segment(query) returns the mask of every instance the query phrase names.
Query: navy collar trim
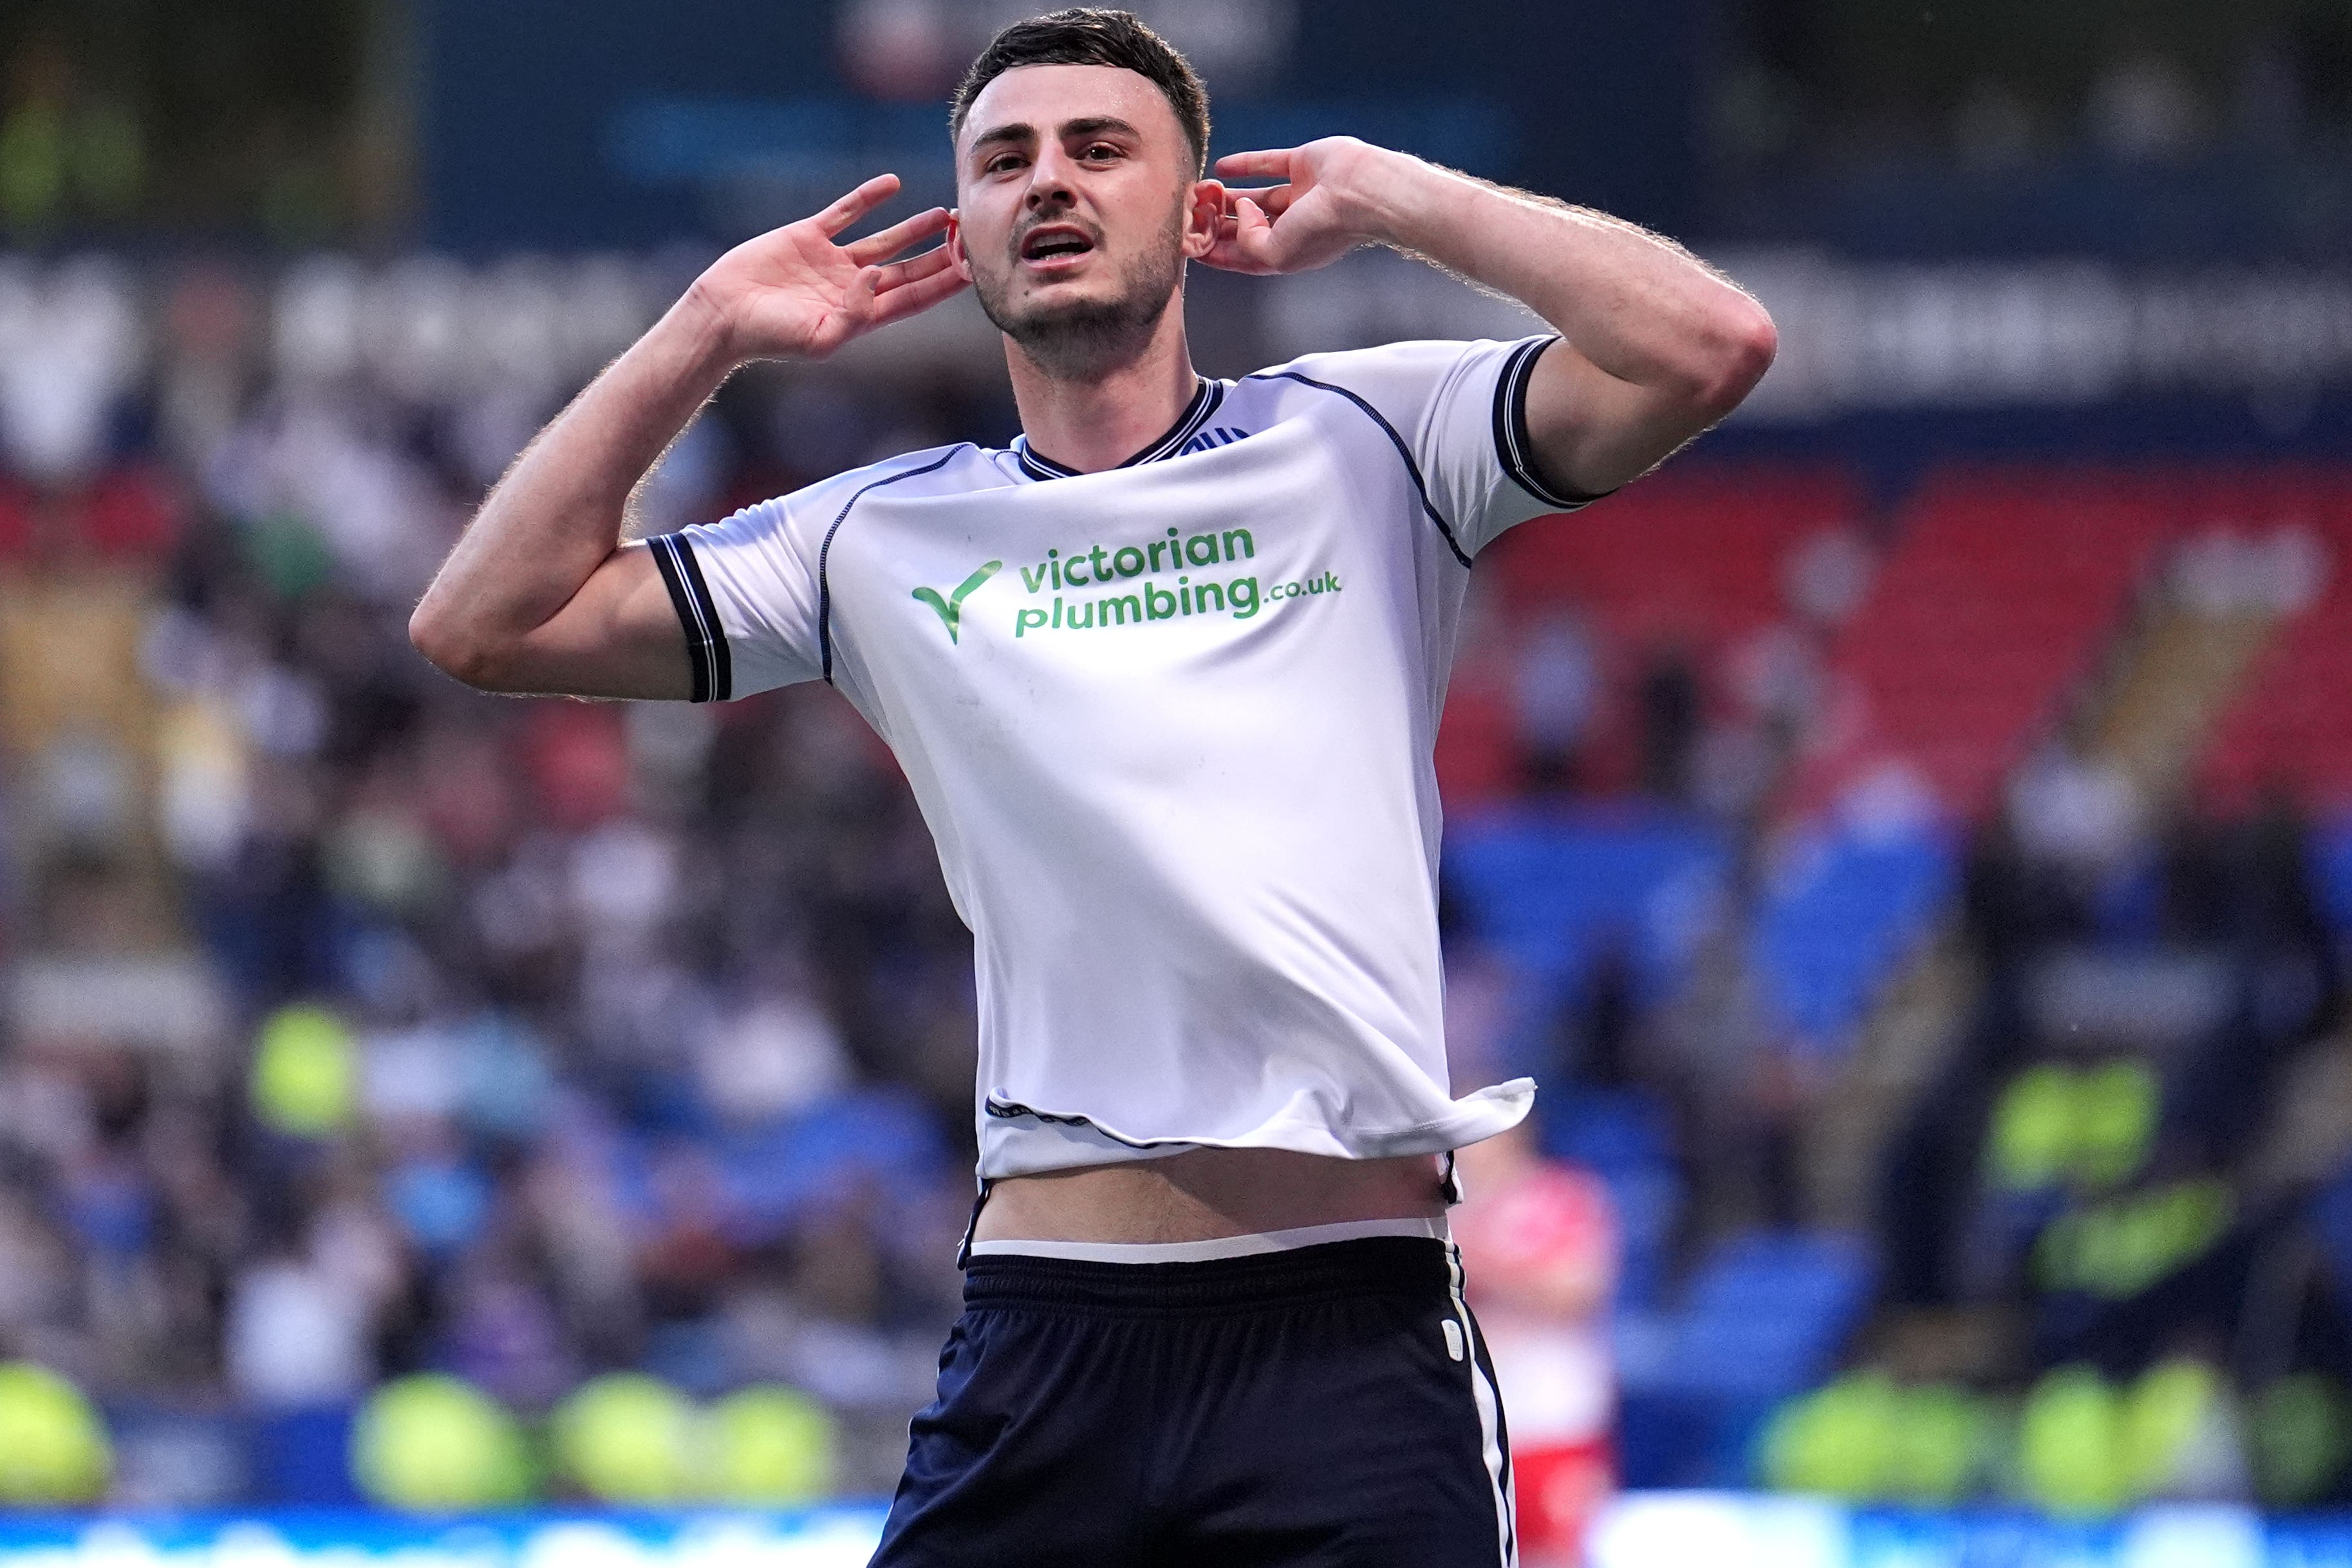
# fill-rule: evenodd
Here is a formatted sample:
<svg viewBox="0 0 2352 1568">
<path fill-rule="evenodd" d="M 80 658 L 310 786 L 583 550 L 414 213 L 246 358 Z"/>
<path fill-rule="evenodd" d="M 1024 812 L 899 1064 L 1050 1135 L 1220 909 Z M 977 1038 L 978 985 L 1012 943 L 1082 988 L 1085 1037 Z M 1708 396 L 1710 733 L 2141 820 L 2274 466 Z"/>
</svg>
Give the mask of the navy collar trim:
<svg viewBox="0 0 2352 1568">
<path fill-rule="evenodd" d="M 1193 398 L 1171 430 L 1116 467 L 1123 468 L 1158 460 L 1175 454 L 1201 427 L 1221 405 L 1225 389 L 1223 384 L 1201 377 Z M 1025 435 L 1015 437 L 1012 449 L 1024 472 L 1036 479 L 1048 479 L 1079 476 L 1080 472 L 1033 450 Z"/>
</svg>

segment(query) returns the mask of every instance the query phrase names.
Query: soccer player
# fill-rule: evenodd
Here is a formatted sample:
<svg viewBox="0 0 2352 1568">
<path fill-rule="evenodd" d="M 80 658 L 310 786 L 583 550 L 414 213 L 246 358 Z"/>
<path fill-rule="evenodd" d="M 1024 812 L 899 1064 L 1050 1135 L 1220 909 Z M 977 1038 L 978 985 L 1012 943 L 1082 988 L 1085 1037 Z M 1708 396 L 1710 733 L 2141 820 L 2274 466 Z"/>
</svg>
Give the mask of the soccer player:
<svg viewBox="0 0 2352 1568">
<path fill-rule="evenodd" d="M 804 679 L 832 682 L 894 749 L 937 841 L 948 888 L 976 941 L 981 1194 L 966 1245 L 966 1297 L 875 1560 L 880 1564 L 1508 1564 L 1516 1554 L 1503 1412 L 1445 1226 L 1452 1152 L 1515 1124 L 1533 1098 L 1525 1079 L 1452 1098 L 1441 1036 L 1433 742 L 1471 562 L 1504 529 L 1583 504 L 1643 473 L 1738 404 L 1772 358 L 1774 329 L 1753 300 L 1666 241 L 1606 216 L 1508 191 L 1347 137 L 1221 159 L 1219 175 L 1274 183 L 1245 194 L 1206 175 L 1206 95 L 1186 61 L 1126 13 L 1080 9 L 1011 26 L 977 58 L 952 100 L 957 203 L 843 242 L 898 186 L 889 174 L 727 254 L 539 437 L 490 494 L 413 616 L 412 638 L 434 664 L 487 690 L 721 700 Z M 1007 450 L 960 445 L 898 457 L 671 535 L 623 542 L 629 493 L 731 370 L 751 358 L 814 358 L 971 286 L 1001 333 L 1023 431 Z M 1257 274 L 1300 272 L 1369 243 L 1409 251 L 1528 303 L 1551 329 L 1517 342 L 1418 342 L 1309 357 L 1229 382 L 1194 372 L 1181 307 L 1187 262 Z"/>
</svg>

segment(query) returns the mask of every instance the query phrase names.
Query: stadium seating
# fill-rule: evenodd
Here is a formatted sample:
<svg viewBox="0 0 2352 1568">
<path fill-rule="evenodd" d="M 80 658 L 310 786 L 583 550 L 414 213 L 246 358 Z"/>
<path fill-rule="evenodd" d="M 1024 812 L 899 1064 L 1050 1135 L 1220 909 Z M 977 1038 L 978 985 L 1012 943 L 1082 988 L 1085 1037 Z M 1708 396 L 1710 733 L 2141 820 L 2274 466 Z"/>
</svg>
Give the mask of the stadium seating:
<svg viewBox="0 0 2352 1568">
<path fill-rule="evenodd" d="M 2312 1229 L 2339 1290 L 2352 1292 L 2352 1167 L 2338 1173 L 2313 1199 L 2311 1209 Z"/>
<path fill-rule="evenodd" d="M 1770 624 L 1785 615 L 1785 570 L 1790 551 L 1817 531 L 1854 522 L 1864 510 L 1859 487 L 1851 475 L 1832 468 L 1694 463 L 1654 475 L 1580 514 L 1515 529 L 1490 549 L 1486 565 L 1502 577 L 1507 608 L 1522 619 L 1561 605 L 1582 609 L 1628 647 L 1673 639 L 1706 649 Z"/>
<path fill-rule="evenodd" d="M 1730 1238 L 1717 1247 L 1691 1278 L 1683 1306 L 1649 1329 L 1644 1346 L 1619 1345 L 1623 1362 L 1623 1461 L 1628 1485 L 1733 1486 L 1747 1479 L 1755 1436 L 1777 1403 L 1824 1378 L 1869 1304 L 1875 1268 L 1853 1237 L 1830 1232 L 1752 1232 Z"/>
<path fill-rule="evenodd" d="M 2352 723 L 2347 723 L 2347 694 L 2352 692 L 2352 474 L 2324 475 L 2292 471 L 2242 486 L 2250 499 L 2240 508 L 2263 521 L 2300 522 L 2317 531 L 2330 557 L 2328 580 L 2317 604 L 2285 623 L 2247 676 L 2238 696 L 2210 739 L 2198 773 L 2200 794 L 2209 810 L 2242 813 L 2269 790 L 2283 790 L 2309 808 L 2325 813 L 2352 810 Z"/>
<path fill-rule="evenodd" d="M 1559 1091 L 1543 1096 L 1542 1121 L 1545 1152 L 1591 1169 L 1606 1184 L 1614 1215 L 1620 1247 L 1617 1300 L 1620 1310 L 1640 1312 L 1656 1309 L 1663 1297 L 1683 1184 L 1664 1106 L 1654 1097 L 1639 1090 L 1596 1090 L 1559 1086 Z"/>
<path fill-rule="evenodd" d="M 1806 816 L 1855 784 L 1891 766 L 1906 770 L 1963 820 L 1983 816 L 2004 778 L 2057 715 L 2063 693 L 2094 668 L 2183 511 L 2161 479 L 2017 469 L 1948 471 L 1930 479 L 1903 514 L 1899 542 L 1869 600 L 1839 638 L 1832 658 L 1835 686 L 1829 720 L 1786 803 L 1790 816 Z"/>
<path fill-rule="evenodd" d="M 2322 911 L 2337 931 L 2352 931 L 2352 824 L 2337 826 L 2318 838 L 2313 856 L 2314 881 L 2321 899 Z"/>
<path fill-rule="evenodd" d="M 1627 953 L 1639 988 L 1654 997 L 1671 986 L 1696 933 L 1688 916 L 1728 870 L 1727 847 L 1720 833 L 1700 818 L 1660 808 L 1627 805 L 1498 809 L 1464 816 L 1448 831 L 1444 861 L 1451 884 L 1465 899 L 1471 933 L 1498 952 L 1549 1001 L 1573 994 L 1602 951 L 1613 945 Z"/>
<path fill-rule="evenodd" d="M 1957 856 L 1938 834 L 1921 829 L 1870 837 L 1840 828 L 1813 837 L 1787 855 L 1766 888 L 1752 937 L 1752 958 L 1783 1018 L 1804 1038 L 1816 1044 L 1837 1044 L 1862 1017 L 1881 984 L 1908 953 L 1955 889 Z"/>
<path fill-rule="evenodd" d="M 1788 617 L 1787 587 L 1792 552 L 1822 531 L 1851 526 L 1864 514 L 1860 487 L 1850 474 L 1827 467 L 1699 462 L 1653 476 L 1574 516 L 1539 520 L 1507 532 L 1480 557 L 1479 574 L 1492 584 L 1507 623 L 1520 626 L 1564 612 L 1580 616 L 1593 635 L 1601 694 L 1582 760 L 1580 784 L 1587 792 L 1616 793 L 1633 786 L 1637 740 L 1633 697 L 1642 661 L 1670 649 L 1693 660 L 1716 703 L 1724 701 L 1729 656 L 1744 639 Z M 1510 795 L 1519 773 L 1506 686 L 1470 667 L 1456 673 L 1438 744 L 1438 770 L 1451 803 L 1480 802 Z"/>
</svg>

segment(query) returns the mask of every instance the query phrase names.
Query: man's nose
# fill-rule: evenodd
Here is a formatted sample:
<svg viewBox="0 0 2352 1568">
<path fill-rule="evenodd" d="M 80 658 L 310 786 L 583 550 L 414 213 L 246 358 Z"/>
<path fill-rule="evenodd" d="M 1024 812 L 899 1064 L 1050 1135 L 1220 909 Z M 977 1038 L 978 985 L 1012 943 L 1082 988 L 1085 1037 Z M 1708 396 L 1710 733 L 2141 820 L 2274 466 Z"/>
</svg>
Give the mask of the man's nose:
<svg viewBox="0 0 2352 1568">
<path fill-rule="evenodd" d="M 1074 197 L 1076 164 L 1060 147 L 1050 145 L 1041 150 L 1033 167 L 1025 201 L 1030 207 L 1069 202 Z"/>
</svg>

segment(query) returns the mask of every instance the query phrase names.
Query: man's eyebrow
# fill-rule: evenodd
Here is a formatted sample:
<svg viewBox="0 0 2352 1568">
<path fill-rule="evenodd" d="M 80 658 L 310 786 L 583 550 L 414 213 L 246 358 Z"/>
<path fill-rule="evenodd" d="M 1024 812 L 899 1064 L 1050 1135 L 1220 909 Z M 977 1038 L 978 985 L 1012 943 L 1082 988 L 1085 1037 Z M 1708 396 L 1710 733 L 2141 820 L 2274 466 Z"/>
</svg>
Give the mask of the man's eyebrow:
<svg viewBox="0 0 2352 1568">
<path fill-rule="evenodd" d="M 1132 124 L 1121 119 L 1109 116 L 1097 116 L 1066 121 L 1059 130 L 1064 137 L 1089 136 L 1108 132 L 1120 132 L 1133 137 L 1139 134 Z"/>
<path fill-rule="evenodd" d="M 1064 122 L 1058 129 L 1058 134 L 1066 138 L 1117 133 L 1138 138 L 1140 134 L 1131 123 L 1115 116 L 1091 116 Z M 1025 122 L 1015 122 L 991 128 L 973 138 L 971 151 L 975 153 L 992 146 L 1026 143 L 1036 139 L 1036 128 Z"/>
<path fill-rule="evenodd" d="M 986 146 L 1003 143 L 1019 143 L 1033 141 L 1035 136 L 1034 127 L 1025 123 L 1011 123 L 992 128 L 976 136 L 971 145 L 974 153 Z"/>
</svg>

